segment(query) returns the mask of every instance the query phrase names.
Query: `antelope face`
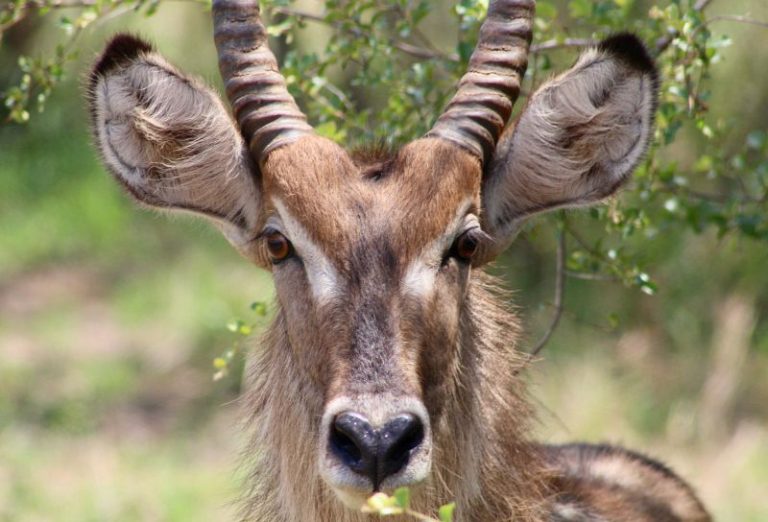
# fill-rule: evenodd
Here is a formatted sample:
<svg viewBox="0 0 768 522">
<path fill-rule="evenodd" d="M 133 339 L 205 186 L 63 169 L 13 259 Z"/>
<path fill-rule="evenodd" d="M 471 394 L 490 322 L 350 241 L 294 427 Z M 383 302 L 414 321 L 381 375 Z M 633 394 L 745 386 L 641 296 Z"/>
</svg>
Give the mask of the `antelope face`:
<svg viewBox="0 0 768 522">
<path fill-rule="evenodd" d="M 392 157 L 373 165 L 356 165 L 342 149 L 322 138 L 306 137 L 273 153 L 264 165 L 267 216 L 261 233 L 296 362 L 324 400 L 318 447 L 320 473 L 348 504 L 360 504 L 372 491 L 389 490 L 422 480 L 430 471 L 431 419 L 439 415 L 444 402 L 445 388 L 455 371 L 460 319 L 473 257 L 485 236 L 481 229 L 479 212 L 480 162 L 469 153 L 436 139 L 422 139 L 407 146 Z"/>
<path fill-rule="evenodd" d="M 194 79 L 184 76 L 142 41 L 127 35 L 115 37 L 95 66 L 89 87 L 94 134 L 108 169 L 139 202 L 157 208 L 191 211 L 209 217 L 244 256 L 273 273 L 279 306 L 277 324 L 287 350 L 286 378 L 300 381 L 304 402 L 319 403 L 317 415 L 301 410 L 310 420 L 319 474 L 343 502 L 355 508 L 372 492 L 416 483 L 427 478 L 438 450 L 437 426 L 455 398 L 462 354 L 472 342 L 467 319 L 473 270 L 509 245 L 522 221 L 533 214 L 554 208 L 591 204 L 615 192 L 639 161 L 649 141 L 656 96 L 656 72 L 644 46 L 632 35 L 618 35 L 585 52 L 570 70 L 539 87 L 516 122 L 507 124 L 525 67 L 534 1 L 502 0 L 491 2 L 469 70 L 449 106 L 426 137 L 412 142 L 390 157 L 370 163 L 357 161 L 334 143 L 316 136 L 285 88 L 255 4 L 247 0 L 213 0 L 214 25 L 222 75 L 238 123 L 234 124 L 216 95 Z"/>
</svg>

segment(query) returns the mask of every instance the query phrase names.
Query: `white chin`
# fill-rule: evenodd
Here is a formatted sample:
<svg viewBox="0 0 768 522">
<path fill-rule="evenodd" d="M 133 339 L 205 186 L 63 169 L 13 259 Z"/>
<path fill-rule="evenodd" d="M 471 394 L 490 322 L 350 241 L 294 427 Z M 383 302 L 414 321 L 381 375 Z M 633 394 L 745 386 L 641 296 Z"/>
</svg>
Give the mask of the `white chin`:
<svg viewBox="0 0 768 522">
<path fill-rule="evenodd" d="M 338 498 L 347 508 L 358 511 L 363 507 L 368 497 L 365 493 L 334 488 L 332 489 Z"/>
</svg>

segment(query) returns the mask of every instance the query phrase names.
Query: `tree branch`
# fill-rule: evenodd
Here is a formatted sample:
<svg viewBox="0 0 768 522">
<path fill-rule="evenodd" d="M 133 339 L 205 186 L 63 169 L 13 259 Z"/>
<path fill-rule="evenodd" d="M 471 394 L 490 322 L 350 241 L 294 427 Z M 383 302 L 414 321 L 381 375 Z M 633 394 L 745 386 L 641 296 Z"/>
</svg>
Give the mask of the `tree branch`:
<svg viewBox="0 0 768 522">
<path fill-rule="evenodd" d="M 680 34 L 678 30 L 670 28 L 666 35 L 657 40 L 655 48 L 655 53 L 657 57 L 668 48 L 674 40 Z M 698 0 L 692 9 L 697 12 L 701 12 L 714 0 Z"/>
<path fill-rule="evenodd" d="M 458 54 L 453 53 L 445 54 L 438 51 L 425 48 L 412 44 L 398 40 L 393 39 L 389 42 L 393 47 L 411 56 L 422 59 L 440 59 L 449 61 L 458 62 L 459 58 Z M 298 18 L 302 20 L 325 24 L 337 29 L 341 28 L 341 24 L 336 22 L 329 22 L 324 16 L 287 7 L 277 6 L 272 9 L 276 13 Z M 357 37 L 366 37 L 361 30 L 353 28 L 346 28 L 351 34 Z"/>
<path fill-rule="evenodd" d="M 721 21 L 729 21 L 758 26 L 765 28 L 768 28 L 768 22 L 759 21 L 745 16 L 737 15 L 716 15 L 706 21 L 703 25 L 708 25 L 714 22 Z"/>
<path fill-rule="evenodd" d="M 558 240 L 556 260 L 555 293 L 554 291 L 554 314 L 547 329 L 533 349 L 530 351 L 529 356 L 532 359 L 537 356 L 548 342 L 557 327 L 562 315 L 564 307 L 563 300 L 566 273 L 565 268 L 566 251 L 565 232 L 564 228 L 558 231 Z"/>
<path fill-rule="evenodd" d="M 326 20 L 324 16 L 299 10 L 292 8 L 280 6 L 276 6 L 270 9 L 276 13 L 288 16 L 292 16 L 302 20 L 306 20 L 329 25 L 333 25 Z"/>
<path fill-rule="evenodd" d="M 576 279 L 594 281 L 601 281 L 618 282 L 621 280 L 614 276 L 607 275 L 603 274 L 582 272 L 566 270 L 566 275 L 571 278 Z"/>
<path fill-rule="evenodd" d="M 563 40 L 553 39 L 537 44 L 530 45 L 530 53 L 535 54 L 546 51 L 567 48 L 574 48 L 572 47 L 580 48 L 598 45 L 596 41 L 591 39 L 575 38 L 567 38 Z"/>
</svg>

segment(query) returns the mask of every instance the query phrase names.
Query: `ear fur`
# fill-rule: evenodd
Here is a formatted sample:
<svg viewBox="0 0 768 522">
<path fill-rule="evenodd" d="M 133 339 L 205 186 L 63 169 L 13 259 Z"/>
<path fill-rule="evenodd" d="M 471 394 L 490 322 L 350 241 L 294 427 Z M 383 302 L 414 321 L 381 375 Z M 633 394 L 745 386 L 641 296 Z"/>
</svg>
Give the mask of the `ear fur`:
<svg viewBox="0 0 768 522">
<path fill-rule="evenodd" d="M 508 245 L 526 217 L 536 213 L 557 208 L 590 205 L 614 193 L 628 178 L 643 156 L 651 139 L 658 89 L 658 76 L 654 63 L 641 41 L 632 34 L 619 34 L 605 40 L 597 47 L 584 52 L 570 70 L 546 83 L 534 93 L 518 120 L 505 131 L 487 169 L 483 185 L 484 228 L 496 239 L 495 254 Z"/>
<path fill-rule="evenodd" d="M 89 78 L 88 91 L 93 133 L 105 164 L 118 182 L 141 203 L 157 208 L 192 211 L 212 218 L 233 244 L 246 255 L 260 216 L 260 195 L 249 154 L 240 133 L 217 96 L 198 81 L 182 74 L 152 50 L 149 44 L 133 36 L 122 34 L 113 38 L 95 65 Z"/>
</svg>

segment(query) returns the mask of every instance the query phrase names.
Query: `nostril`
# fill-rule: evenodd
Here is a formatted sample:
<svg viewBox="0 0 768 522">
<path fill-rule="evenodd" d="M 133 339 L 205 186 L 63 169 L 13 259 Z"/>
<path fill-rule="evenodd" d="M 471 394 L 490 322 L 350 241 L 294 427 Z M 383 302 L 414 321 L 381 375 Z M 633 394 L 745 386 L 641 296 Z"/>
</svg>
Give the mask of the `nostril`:
<svg viewBox="0 0 768 522">
<path fill-rule="evenodd" d="M 407 452 L 418 447 L 422 442 L 424 438 L 424 431 L 423 424 L 417 419 L 413 419 L 415 420 L 407 425 L 403 434 L 398 442 L 392 451 L 398 451 Z"/>
<path fill-rule="evenodd" d="M 359 461 L 362 456 L 360 450 L 352 439 L 341 430 L 334 426 L 334 430 L 332 434 L 331 442 L 335 449 L 345 457 L 345 460 L 355 461 Z"/>
<path fill-rule="evenodd" d="M 379 443 L 380 475 L 382 479 L 398 472 L 408 463 L 412 451 L 420 446 L 424 439 L 424 426 L 419 418 L 411 414 L 401 414 L 391 421 L 381 430 Z"/>
<path fill-rule="evenodd" d="M 412 454 L 423 443 L 425 436 L 424 423 L 415 415 L 408 413 L 398 415 L 378 429 L 373 427 L 367 419 L 358 413 L 344 412 L 333 418 L 329 436 L 329 450 L 348 469 L 370 479 L 374 490 L 378 490 L 384 480 L 400 471 L 408 464 Z"/>
<path fill-rule="evenodd" d="M 355 413 L 343 413 L 335 416 L 330 435 L 330 445 L 332 450 L 345 465 L 356 472 L 370 476 L 375 475 L 377 442 L 377 436 L 376 432 L 365 418 Z"/>
</svg>

